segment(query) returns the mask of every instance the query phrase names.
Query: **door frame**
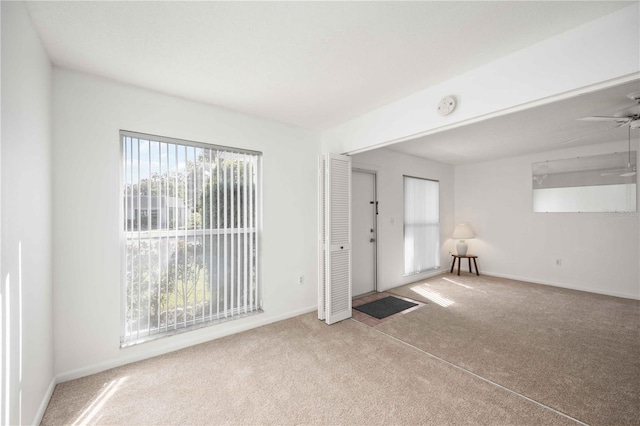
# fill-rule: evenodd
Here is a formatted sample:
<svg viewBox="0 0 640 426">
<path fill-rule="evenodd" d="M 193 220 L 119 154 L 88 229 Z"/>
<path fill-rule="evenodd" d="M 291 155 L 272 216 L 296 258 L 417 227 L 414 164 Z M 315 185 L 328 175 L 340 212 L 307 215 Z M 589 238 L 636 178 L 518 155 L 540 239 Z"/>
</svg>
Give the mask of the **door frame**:
<svg viewBox="0 0 640 426">
<path fill-rule="evenodd" d="M 352 173 L 356 172 L 369 174 L 373 175 L 374 214 L 374 218 L 373 222 L 375 239 L 374 244 L 373 272 L 374 282 L 374 286 L 373 291 L 374 293 L 378 291 L 378 282 L 377 278 L 378 266 L 378 243 L 379 239 L 378 224 L 378 195 L 377 191 L 378 185 L 378 174 L 377 170 L 362 167 L 352 164 Z M 353 185 L 353 178 L 352 180 L 352 187 Z"/>
</svg>

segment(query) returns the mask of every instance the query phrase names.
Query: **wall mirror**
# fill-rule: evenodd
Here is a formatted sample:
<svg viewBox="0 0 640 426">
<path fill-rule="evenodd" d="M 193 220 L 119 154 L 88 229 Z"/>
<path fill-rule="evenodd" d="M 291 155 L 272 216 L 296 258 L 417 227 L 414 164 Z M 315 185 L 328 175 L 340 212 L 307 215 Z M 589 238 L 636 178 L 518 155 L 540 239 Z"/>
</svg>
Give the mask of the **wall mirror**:
<svg viewBox="0 0 640 426">
<path fill-rule="evenodd" d="M 533 212 L 636 212 L 637 161 L 636 150 L 622 153 L 616 153 L 533 163 L 532 168 Z"/>
</svg>

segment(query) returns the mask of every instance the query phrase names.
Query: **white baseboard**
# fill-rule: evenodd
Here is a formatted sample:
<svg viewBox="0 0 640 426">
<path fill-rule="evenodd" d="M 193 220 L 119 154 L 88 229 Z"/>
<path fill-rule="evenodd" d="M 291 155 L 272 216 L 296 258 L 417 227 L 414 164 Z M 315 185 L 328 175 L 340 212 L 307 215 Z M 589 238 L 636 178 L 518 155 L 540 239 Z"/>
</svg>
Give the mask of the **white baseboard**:
<svg viewBox="0 0 640 426">
<path fill-rule="evenodd" d="M 33 421 L 31 424 L 35 425 L 39 425 L 42 421 L 45 412 L 51 398 L 54 390 L 57 383 L 56 377 L 53 377 L 47 389 Z"/>
<path fill-rule="evenodd" d="M 124 365 L 172 352 L 191 346 L 203 343 L 230 335 L 235 334 L 255 328 L 301 315 L 316 311 L 317 305 L 312 306 L 285 313 L 280 315 L 273 316 L 257 315 L 250 318 L 256 319 L 249 322 L 239 322 L 237 326 L 226 327 L 222 330 L 216 330 L 215 326 L 206 328 L 211 332 L 204 335 L 200 334 L 194 337 L 188 337 L 188 333 L 177 335 L 162 340 L 164 344 L 149 351 L 128 356 L 124 355 L 118 358 L 57 374 L 55 379 L 57 384 L 67 381 L 76 379 Z"/>
<path fill-rule="evenodd" d="M 640 300 L 640 294 L 634 294 L 618 292 L 611 292 L 603 290 L 597 290 L 576 286 L 568 285 L 561 283 L 518 276 L 495 272 L 483 271 L 483 275 L 491 276 L 538 284 L 546 285 L 591 293 L 624 298 L 636 300 Z"/>
</svg>

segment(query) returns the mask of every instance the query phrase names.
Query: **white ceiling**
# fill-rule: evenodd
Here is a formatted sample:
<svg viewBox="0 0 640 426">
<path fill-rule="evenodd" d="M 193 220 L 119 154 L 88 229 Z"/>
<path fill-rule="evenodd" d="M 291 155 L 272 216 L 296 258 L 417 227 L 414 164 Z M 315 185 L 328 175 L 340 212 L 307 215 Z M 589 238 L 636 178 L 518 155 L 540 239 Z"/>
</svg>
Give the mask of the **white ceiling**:
<svg viewBox="0 0 640 426">
<path fill-rule="evenodd" d="M 640 91 L 640 79 L 626 84 L 578 96 L 553 103 L 487 120 L 389 146 L 391 150 L 455 165 L 465 164 L 502 158 L 612 141 L 628 141 L 628 126 L 613 128 L 617 123 L 607 122 L 580 121 L 576 119 L 592 116 L 611 116 L 621 109 L 635 105 L 635 102 L 628 98 L 628 94 Z M 640 129 L 634 129 L 631 134 L 632 140 L 637 142 L 640 135 Z"/>
<path fill-rule="evenodd" d="M 228 108 L 244 113 L 312 129 L 325 129 L 392 101 L 438 83 L 626 6 L 631 2 L 542 2 L 28 2 L 28 9 L 52 60 L 55 65 L 178 96 Z M 429 146 L 431 155 L 453 163 L 464 162 L 475 147 L 471 142 L 454 142 L 466 149 L 451 153 L 437 137 Z M 535 143 L 556 143 L 530 136 L 535 117 L 518 114 L 502 123 L 514 133 L 523 129 Z M 505 143 L 504 138 L 494 138 L 493 144 Z M 556 140 L 566 137 L 558 133 Z"/>
</svg>

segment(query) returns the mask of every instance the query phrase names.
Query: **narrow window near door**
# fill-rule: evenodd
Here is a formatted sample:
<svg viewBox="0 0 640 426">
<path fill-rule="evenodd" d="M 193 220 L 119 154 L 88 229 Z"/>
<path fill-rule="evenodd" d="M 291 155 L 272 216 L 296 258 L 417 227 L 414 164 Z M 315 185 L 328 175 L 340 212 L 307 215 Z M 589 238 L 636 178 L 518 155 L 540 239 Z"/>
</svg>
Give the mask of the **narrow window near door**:
<svg viewBox="0 0 640 426">
<path fill-rule="evenodd" d="M 404 176 L 404 254 L 405 266 L 404 271 L 405 275 L 417 274 L 440 266 L 439 245 L 439 182 L 420 178 Z"/>
<path fill-rule="evenodd" d="M 261 153 L 122 131 L 120 135 L 122 154 L 123 233 L 122 244 L 122 320 L 121 347 L 254 312 L 260 311 L 259 271 L 260 179 Z"/>
</svg>

